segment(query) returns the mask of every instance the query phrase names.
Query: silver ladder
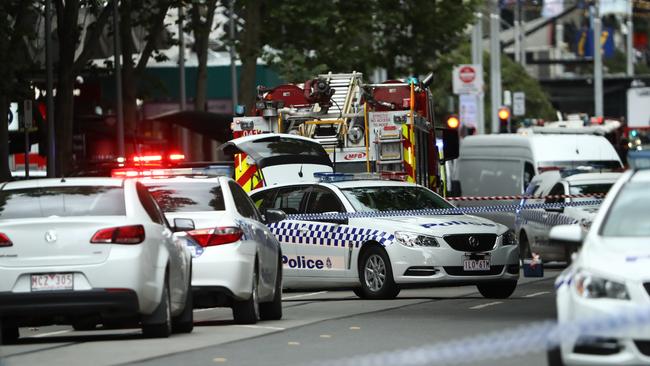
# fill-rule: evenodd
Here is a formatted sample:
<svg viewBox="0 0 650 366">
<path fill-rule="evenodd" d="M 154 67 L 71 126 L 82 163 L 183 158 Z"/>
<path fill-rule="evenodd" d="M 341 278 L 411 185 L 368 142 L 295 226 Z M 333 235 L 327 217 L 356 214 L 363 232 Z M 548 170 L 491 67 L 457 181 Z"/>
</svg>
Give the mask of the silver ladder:
<svg viewBox="0 0 650 366">
<path fill-rule="evenodd" d="M 335 90 L 331 99 L 333 104 L 329 109 L 327 115 L 320 119 L 320 124 L 309 126 L 309 135 L 324 145 L 337 145 L 345 136 L 350 118 L 345 116 L 353 112 L 353 105 L 357 102 L 360 97 L 360 88 L 363 74 L 357 72 L 336 74 L 331 73 L 318 75 L 318 78 L 324 78 L 329 84 L 331 89 Z M 314 106 L 314 112 L 320 111 L 320 106 Z M 326 124 L 327 121 L 332 121 L 332 124 Z"/>
</svg>

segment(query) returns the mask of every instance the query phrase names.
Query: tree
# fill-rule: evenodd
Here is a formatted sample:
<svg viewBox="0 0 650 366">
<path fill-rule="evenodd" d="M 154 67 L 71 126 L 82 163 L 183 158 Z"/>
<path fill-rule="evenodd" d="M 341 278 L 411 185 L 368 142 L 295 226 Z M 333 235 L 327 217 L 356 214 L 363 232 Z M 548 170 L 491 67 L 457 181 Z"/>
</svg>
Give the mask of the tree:
<svg viewBox="0 0 650 366">
<path fill-rule="evenodd" d="M 76 77 L 85 67 L 90 58 L 95 52 L 99 44 L 98 40 L 108 22 L 112 7 L 115 0 L 109 0 L 105 2 L 101 2 L 90 0 L 54 0 L 56 12 L 58 47 L 59 58 L 56 68 L 56 89 L 54 117 L 56 136 L 56 157 L 47 157 L 51 159 L 56 158 L 55 167 L 56 175 L 67 175 L 72 168 L 72 138 L 74 119 L 74 104 L 73 93 Z M 89 26 L 83 43 L 80 37 L 82 27 L 79 23 L 79 14 L 81 8 L 92 13 L 96 17 L 96 21 Z M 78 47 L 82 48 L 78 53 Z"/>
<path fill-rule="evenodd" d="M 11 176 L 9 168 L 9 148 L 8 115 L 9 105 L 13 98 L 28 96 L 29 90 L 29 85 L 26 81 L 26 74 L 33 65 L 32 59 L 28 53 L 24 42 L 24 38 L 33 38 L 35 34 L 34 23 L 28 20 L 34 15 L 36 10 L 32 2 L 19 0 L 5 0 L 0 3 L 0 66 L 0 80 L 4 81 L 0 85 L 0 182 L 9 180 Z"/>
<path fill-rule="evenodd" d="M 212 28 L 216 9 L 218 5 L 219 0 L 210 0 L 198 1 L 192 2 L 191 13 L 191 26 L 195 40 L 194 49 L 197 54 L 198 63 L 196 88 L 195 99 L 195 110 L 202 111 L 206 111 L 207 93 L 207 61 L 209 46 L 209 38 Z"/>
<path fill-rule="evenodd" d="M 122 97 L 124 109 L 124 120 L 125 136 L 136 136 L 137 112 L 138 83 L 145 71 L 148 62 L 156 50 L 165 27 L 164 20 L 173 0 L 120 0 L 120 29 L 122 60 Z M 135 27 L 140 27 L 146 31 L 145 43 L 141 52 L 137 52 L 133 40 L 133 32 Z M 139 57 L 133 59 L 137 53 Z"/>
</svg>

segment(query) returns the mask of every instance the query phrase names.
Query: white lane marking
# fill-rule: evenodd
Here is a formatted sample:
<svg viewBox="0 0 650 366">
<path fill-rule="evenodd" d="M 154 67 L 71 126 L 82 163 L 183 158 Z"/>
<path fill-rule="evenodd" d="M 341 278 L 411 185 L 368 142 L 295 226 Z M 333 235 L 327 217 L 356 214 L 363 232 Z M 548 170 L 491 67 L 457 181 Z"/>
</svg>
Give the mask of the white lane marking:
<svg viewBox="0 0 650 366">
<path fill-rule="evenodd" d="M 243 327 L 257 329 L 261 329 L 278 330 L 286 330 L 286 328 L 277 327 L 267 326 L 249 325 L 236 325 L 239 327 Z"/>
<path fill-rule="evenodd" d="M 305 294 L 283 297 L 282 300 L 299 298 L 316 295 L 327 293 L 329 291 L 321 291 L 319 292 L 309 293 Z"/>
<path fill-rule="evenodd" d="M 37 338 L 50 336 L 67 333 L 72 332 L 72 330 L 63 330 L 59 331 L 51 332 L 47 333 L 43 333 L 31 336 L 29 337 L 33 338 Z"/>
<path fill-rule="evenodd" d="M 468 308 L 472 310 L 479 309 L 495 305 L 503 303 L 504 302 L 498 301 L 494 302 L 479 305 Z"/>
<path fill-rule="evenodd" d="M 543 292 L 531 293 L 533 294 L 524 295 L 524 297 L 528 298 L 535 297 L 541 295 L 548 294 L 551 292 L 545 291 L 541 291 Z"/>
</svg>

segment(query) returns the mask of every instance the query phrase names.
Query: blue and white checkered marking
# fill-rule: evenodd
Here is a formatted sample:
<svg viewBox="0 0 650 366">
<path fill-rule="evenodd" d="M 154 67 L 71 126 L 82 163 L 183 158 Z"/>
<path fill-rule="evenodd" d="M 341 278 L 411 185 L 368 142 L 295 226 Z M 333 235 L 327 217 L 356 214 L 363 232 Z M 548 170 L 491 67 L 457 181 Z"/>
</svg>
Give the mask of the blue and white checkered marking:
<svg viewBox="0 0 650 366">
<path fill-rule="evenodd" d="M 269 229 L 281 243 L 300 244 L 306 244 L 339 247 L 347 247 L 351 242 L 354 247 L 359 247 L 364 243 L 370 241 L 375 241 L 383 245 L 390 244 L 394 239 L 394 235 L 378 230 L 346 226 L 324 223 L 299 223 L 284 221 L 269 224 Z"/>
<path fill-rule="evenodd" d="M 569 216 L 557 213 L 548 213 L 544 211 L 538 210 L 526 210 L 519 213 L 523 225 L 529 222 L 535 222 L 540 223 L 546 226 L 564 225 L 568 225 L 577 224 L 579 221 Z"/>
</svg>

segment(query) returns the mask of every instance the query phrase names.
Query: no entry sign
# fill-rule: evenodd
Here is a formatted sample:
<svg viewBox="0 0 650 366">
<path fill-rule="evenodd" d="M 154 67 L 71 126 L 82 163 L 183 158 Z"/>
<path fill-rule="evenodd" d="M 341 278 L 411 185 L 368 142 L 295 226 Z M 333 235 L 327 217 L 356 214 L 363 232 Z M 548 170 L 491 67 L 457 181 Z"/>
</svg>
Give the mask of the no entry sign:
<svg viewBox="0 0 650 366">
<path fill-rule="evenodd" d="M 480 65 L 468 64 L 458 65 L 453 69 L 453 92 L 456 94 L 477 94 L 482 92 L 483 82 L 482 70 Z"/>
</svg>

